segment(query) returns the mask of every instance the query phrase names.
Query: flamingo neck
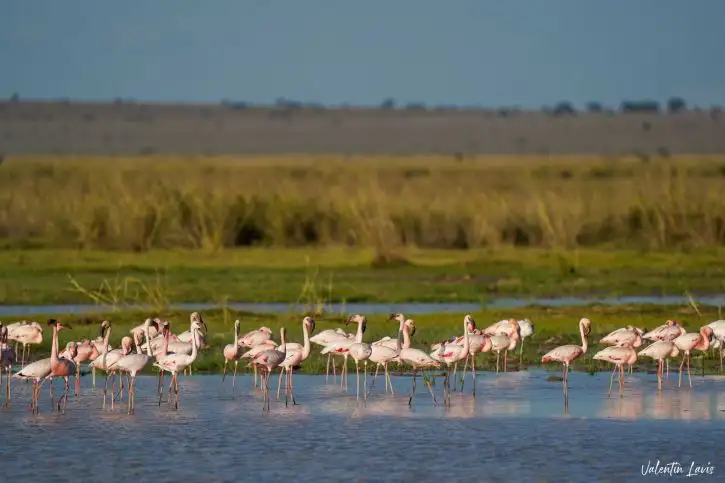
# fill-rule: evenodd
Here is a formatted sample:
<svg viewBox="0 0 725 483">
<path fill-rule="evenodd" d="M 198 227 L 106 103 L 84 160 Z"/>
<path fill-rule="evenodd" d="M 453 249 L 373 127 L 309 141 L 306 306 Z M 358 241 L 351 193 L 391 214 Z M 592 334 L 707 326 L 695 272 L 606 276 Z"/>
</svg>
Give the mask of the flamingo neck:
<svg viewBox="0 0 725 483">
<path fill-rule="evenodd" d="M 365 320 L 366 319 L 362 318 L 358 321 L 358 327 L 355 340 L 358 343 L 362 343 L 363 339 L 363 334 L 362 327 Z"/>
<path fill-rule="evenodd" d="M 192 352 L 190 356 L 191 360 L 192 361 L 193 361 L 197 358 L 198 352 L 198 343 L 197 334 L 198 330 L 196 327 L 192 328 Z"/>
<path fill-rule="evenodd" d="M 281 338 L 280 349 L 278 349 L 281 353 L 286 354 L 286 344 L 285 335 L 283 331 L 281 334 Z"/>
<path fill-rule="evenodd" d="M 584 326 L 580 324 L 580 333 L 582 341 L 582 347 L 583 353 L 586 353 L 588 348 L 588 343 L 587 338 L 584 332 Z"/>
<path fill-rule="evenodd" d="M 55 365 L 59 362 L 58 353 L 58 333 L 57 326 L 53 326 L 53 334 L 51 352 L 51 365 Z"/>
<path fill-rule="evenodd" d="M 406 349 L 410 347 L 410 336 L 408 332 L 408 327 L 403 322 L 402 326 L 402 330 L 403 342 L 402 348 Z"/>
<path fill-rule="evenodd" d="M 469 334 L 467 329 L 468 327 L 467 321 L 464 321 L 464 332 L 463 353 L 467 355 L 470 349 Z"/>
<path fill-rule="evenodd" d="M 396 351 L 399 355 L 400 354 L 402 350 L 401 342 L 401 338 L 404 337 L 404 325 L 405 327 L 404 321 L 400 321 L 400 323 L 398 335 L 396 341 Z"/>
<path fill-rule="evenodd" d="M 311 350 L 309 334 L 307 326 L 304 322 L 303 325 L 303 340 L 302 359 L 304 360 L 308 358 Z"/>
<path fill-rule="evenodd" d="M 145 335 L 148 348 L 148 355 L 153 358 L 153 352 L 150 335 L 150 325 L 146 324 L 144 328 Z M 141 351 L 140 346 L 136 346 L 139 353 L 141 353 Z"/>
<path fill-rule="evenodd" d="M 102 352 L 107 352 L 110 339 L 111 330 L 111 326 L 109 326 L 106 331 L 104 335 L 103 342 Z"/>
</svg>

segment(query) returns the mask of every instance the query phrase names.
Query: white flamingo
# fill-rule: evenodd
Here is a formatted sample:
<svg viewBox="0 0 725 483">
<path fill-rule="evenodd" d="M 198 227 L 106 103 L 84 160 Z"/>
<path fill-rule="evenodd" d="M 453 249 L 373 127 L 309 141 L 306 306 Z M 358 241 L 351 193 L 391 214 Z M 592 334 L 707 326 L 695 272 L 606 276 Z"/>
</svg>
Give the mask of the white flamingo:
<svg viewBox="0 0 725 483">
<path fill-rule="evenodd" d="M 565 398 L 565 409 L 568 409 L 568 378 L 569 366 L 573 361 L 586 353 L 588 348 L 588 337 L 591 332 L 591 321 L 587 318 L 581 318 L 579 322 L 579 329 L 582 343 L 581 346 L 572 344 L 560 346 L 550 351 L 542 357 L 542 363 L 559 362 L 563 364 L 563 374 L 562 378 Z"/>
<path fill-rule="evenodd" d="M 507 355 L 508 351 L 513 350 L 515 347 L 519 338 L 518 323 L 515 319 L 510 319 L 510 325 L 512 328 L 509 336 L 504 333 L 499 333 L 490 337 L 492 348 L 492 350 L 496 352 L 497 356 L 496 365 L 496 372 L 499 373 L 500 362 L 500 352 L 504 350 L 504 372 L 506 372 L 507 366 Z"/>
<path fill-rule="evenodd" d="M 13 340 L 22 345 L 21 364 L 21 368 L 24 367 L 26 356 L 26 351 L 29 357 L 29 352 L 28 345 L 35 344 L 41 344 L 43 340 L 43 327 L 37 322 L 28 322 L 22 321 L 22 322 L 11 324 L 7 326 L 9 340 Z M 17 352 L 17 343 L 15 349 Z"/>
<path fill-rule="evenodd" d="M 94 370 L 97 369 L 106 372 L 103 393 L 103 408 L 105 408 L 107 395 L 108 382 L 109 378 L 114 376 L 118 372 L 117 368 L 111 369 L 121 358 L 129 354 L 130 354 L 133 342 L 130 336 L 124 336 L 121 341 L 121 347 L 117 349 L 112 349 L 101 354 L 88 365 Z M 112 387 L 112 409 L 115 401 L 115 387 Z"/>
<path fill-rule="evenodd" d="M 189 366 L 196 360 L 198 353 L 198 336 L 204 323 L 200 316 L 192 317 L 191 329 L 192 333 L 192 350 L 191 354 L 177 353 L 168 354 L 156 361 L 153 365 L 171 374 L 172 378 L 168 391 L 170 396 L 173 384 L 175 399 L 174 407 L 178 410 L 179 397 L 178 372 L 183 370 Z"/>
<path fill-rule="evenodd" d="M 717 320 L 706 325 L 711 328 L 713 332 L 713 336 L 715 340 L 711 344 L 713 348 L 719 349 L 720 368 L 720 372 L 723 373 L 723 352 L 725 337 L 725 320 Z"/>
<path fill-rule="evenodd" d="M 372 391 L 381 366 L 383 366 L 386 386 L 386 394 L 389 386 L 392 395 L 394 395 L 394 391 L 388 368 L 389 363 L 396 360 L 400 362 L 399 357 L 401 350 L 410 347 L 410 336 L 407 331 L 411 329 L 415 331 L 414 323 L 412 319 L 404 319 L 401 314 L 398 336 L 394 339 L 387 337 L 376 342 L 371 345 L 372 351 L 371 355 L 369 359 L 376 363 L 376 370 L 368 394 Z M 394 343 L 395 347 L 390 347 L 390 342 Z M 401 343 L 401 336 L 403 340 Z"/>
<path fill-rule="evenodd" d="M 231 395 L 234 396 L 235 392 L 235 381 L 239 360 L 242 355 L 242 348 L 238 343 L 238 339 L 240 326 L 240 322 L 237 318 L 234 323 L 234 338 L 232 343 L 227 345 L 223 349 L 224 364 L 223 371 L 223 375 L 221 385 L 223 386 L 227 371 L 227 364 L 230 360 L 234 362 L 234 371 L 232 383 L 233 390 Z"/>
<path fill-rule="evenodd" d="M 34 384 L 30 406 L 29 406 L 34 415 L 39 413 L 39 397 L 41 381 L 44 381 L 51 373 L 51 358 L 49 357 L 29 364 L 16 373 L 12 377 L 15 379 L 28 380 L 32 380 Z"/>
<path fill-rule="evenodd" d="M 273 343 L 272 339 L 272 332 L 270 328 L 266 327 L 260 327 L 260 328 L 246 333 L 238 338 L 238 344 L 242 347 L 251 349 L 262 344 Z M 253 365 L 254 376 L 253 380 L 254 388 L 257 388 L 257 365 Z M 256 355 L 256 353 L 250 355 Z M 244 354 L 242 357 L 245 358 Z M 260 383 L 261 385 L 261 378 Z"/>
<path fill-rule="evenodd" d="M 400 361 L 411 366 L 413 373 L 412 387 L 409 399 L 409 405 L 411 407 L 416 388 L 416 379 L 418 371 L 428 369 L 439 367 L 439 363 L 428 354 L 418 348 L 402 348 L 398 357 Z M 433 400 L 434 405 L 437 404 L 435 396 L 429 381 L 425 380 L 425 383 Z M 394 313 L 389 316 L 389 320 L 405 320 L 404 316 L 400 313 Z M 405 332 L 406 328 L 404 325 L 403 329 Z"/>
<path fill-rule="evenodd" d="M 463 327 L 464 331 L 463 340 L 463 344 L 459 345 L 454 343 L 442 343 L 437 355 L 439 360 L 447 365 L 446 375 L 444 381 L 444 404 L 450 405 L 450 381 L 451 365 L 463 360 L 469 356 L 470 345 L 469 340 L 469 325 L 475 326 L 475 322 L 469 313 L 464 318 Z"/>
<path fill-rule="evenodd" d="M 3 374 L 5 377 L 6 390 L 5 399 L 5 406 L 8 407 L 10 400 L 10 380 L 12 367 L 16 362 L 16 355 L 15 351 L 8 343 L 8 331 L 0 321 L 0 383 L 2 383 Z"/>
<path fill-rule="evenodd" d="M 358 327 L 356 335 L 355 342 L 349 345 L 348 350 L 349 354 L 355 362 L 356 368 L 356 399 L 359 400 L 360 381 L 359 380 L 359 362 L 363 360 L 364 366 L 364 384 L 363 388 L 365 400 L 367 397 L 367 363 L 372 353 L 372 349 L 371 345 L 363 342 L 363 326 L 367 324 L 365 316 L 358 314 L 354 314 L 347 319 L 345 323 L 357 323 Z"/>
<path fill-rule="evenodd" d="M 350 340 L 350 337 L 342 329 L 339 328 L 335 329 L 327 329 L 310 338 L 310 342 L 320 346 L 324 349 L 328 345 L 334 341 L 339 341 Z M 325 382 L 328 383 L 330 365 L 333 354 L 332 352 L 327 352 L 328 355 L 326 369 L 326 375 Z M 333 367 L 333 381 L 336 381 L 336 368 L 333 360 L 332 369 Z"/>
<path fill-rule="evenodd" d="M 128 381 L 128 414 L 134 414 L 135 410 L 135 383 L 137 373 L 143 369 L 152 359 L 153 355 L 153 351 L 149 354 L 144 354 L 140 345 L 136 345 L 137 352 L 125 355 L 116 361 L 109 369 L 113 369 L 127 373 Z M 155 326 L 157 333 L 159 329 L 156 322 L 149 319 L 144 322 L 144 331 L 146 335 L 146 339 L 150 341 L 150 327 Z"/>
</svg>

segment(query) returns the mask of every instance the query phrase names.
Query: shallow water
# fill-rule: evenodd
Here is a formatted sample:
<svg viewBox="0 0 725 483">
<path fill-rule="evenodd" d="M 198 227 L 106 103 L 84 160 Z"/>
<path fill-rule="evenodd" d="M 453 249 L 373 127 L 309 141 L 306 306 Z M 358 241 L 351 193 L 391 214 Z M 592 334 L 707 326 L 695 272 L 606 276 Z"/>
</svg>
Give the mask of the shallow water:
<svg viewBox="0 0 725 483">
<path fill-rule="evenodd" d="M 553 298 L 502 298 L 489 300 L 485 304 L 479 303 L 419 303 L 415 302 L 395 304 L 365 303 L 331 304 L 325 306 L 325 310 L 335 313 L 358 313 L 373 314 L 399 312 L 412 315 L 453 312 L 459 313 L 474 312 L 484 307 L 495 308 L 517 308 L 534 305 L 557 307 L 566 306 L 578 306 L 594 304 L 615 305 L 640 304 L 671 305 L 688 305 L 688 299 L 678 296 L 625 296 L 623 297 L 586 298 L 573 297 Z M 74 314 L 113 310 L 112 306 L 82 304 L 71 304 L 67 305 L 0 305 L 0 317 L 8 317 L 28 315 L 57 314 Z M 233 310 L 261 313 L 279 313 L 302 312 L 308 310 L 307 306 L 299 304 L 277 303 L 238 303 L 230 302 L 226 307 Z M 217 303 L 177 303 L 171 305 L 170 309 L 183 310 L 207 310 L 223 307 Z M 725 306 L 725 296 L 704 296 L 697 299 L 699 304 L 710 306 Z M 130 305 L 123 308 L 144 310 L 152 307 L 140 305 Z"/>
<path fill-rule="evenodd" d="M 564 411 L 561 381 L 546 380 L 560 373 L 537 370 L 501 374 L 478 373 L 476 398 L 471 396 L 470 378 L 464 394 L 453 393 L 451 408 L 434 407 L 420 377 L 413 406 L 407 406 L 411 377 L 392 377 L 397 396 L 385 395 L 382 376 L 366 404 L 355 400 L 355 372 L 351 372 L 348 392 L 325 382 L 325 376 L 295 376 L 297 406 L 285 407 L 284 401 L 272 401 L 271 413 L 262 412 L 261 392 L 253 390 L 251 375 L 237 377 L 237 395 L 232 399 L 229 379 L 223 396 L 219 394 L 220 376 L 182 377 L 179 411 L 155 404 L 156 377 L 138 377 L 136 415 L 126 415 L 124 403 L 112 410 L 101 410 L 101 388 L 90 389 L 90 377 L 82 377 L 82 397 L 71 396 L 65 415 L 52 412 L 46 386 L 42 391 L 40 416 L 33 416 L 26 410 L 32 384 L 14 381 L 12 406 L 1 410 L 0 469 L 4 481 L 70 481 L 87 474 L 87 481 L 252 481 L 534 481 L 635 481 L 642 478 L 642 464 L 677 461 L 687 474 L 691 463 L 715 465 L 714 475 L 696 480 L 725 480 L 720 450 L 725 433 L 725 376 L 693 377 L 693 387 L 677 388 L 672 376 L 658 395 L 655 376 L 642 373 L 627 376 L 624 397 L 619 397 L 616 386 L 611 398 L 606 397 L 610 374 L 570 373 L 569 412 Z M 440 400 L 443 382 L 439 376 L 435 390 Z"/>
</svg>

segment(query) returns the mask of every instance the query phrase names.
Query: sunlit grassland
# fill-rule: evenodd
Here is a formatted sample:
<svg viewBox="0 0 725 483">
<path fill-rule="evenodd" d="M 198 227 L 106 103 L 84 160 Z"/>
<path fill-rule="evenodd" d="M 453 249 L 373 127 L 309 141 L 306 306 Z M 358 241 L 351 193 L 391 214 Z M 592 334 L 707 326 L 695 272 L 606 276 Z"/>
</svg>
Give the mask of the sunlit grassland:
<svg viewBox="0 0 725 483">
<path fill-rule="evenodd" d="M 176 157 L 7 158 L 0 167 L 0 236 L 9 247 L 81 248 L 143 251 L 178 248 L 212 251 L 239 246 L 354 246 L 374 249 L 379 265 L 399 261 L 401 247 L 470 249 L 518 246 L 567 249 L 601 246 L 644 250 L 686 250 L 719 246 L 725 241 L 725 201 L 720 193 L 725 176 L 724 156 L 628 157 L 564 156 L 402 157 L 390 156 Z"/>
<path fill-rule="evenodd" d="M 689 331 L 696 331 L 703 325 L 721 317 L 721 309 L 684 305 L 680 307 L 634 306 L 607 307 L 602 306 L 549 308 L 537 306 L 504 310 L 485 309 L 472 313 L 479 326 L 484 327 L 503 318 L 529 318 L 535 325 L 535 334 L 524 342 L 523 366 L 518 365 L 519 348 L 510 355 L 512 367 L 522 369 L 532 365 L 539 365 L 541 356 L 550 349 L 566 343 L 580 343 L 578 324 L 579 317 L 588 316 L 592 322 L 591 348 L 587 355 L 575 363 L 576 368 L 591 372 L 608 367 L 590 358 L 601 347 L 597 341 L 611 330 L 628 325 L 651 328 L 661 325 L 667 319 L 673 318 L 682 322 Z M 279 341 L 279 329 L 284 326 L 288 332 L 288 340 L 302 343 L 301 314 L 266 315 L 235 312 L 224 308 L 202 312 L 209 330 L 207 341 L 208 347 L 201 354 L 194 367 L 197 371 L 216 372 L 223 366 L 222 348 L 233 341 L 233 320 L 240 319 L 242 333 L 264 326 L 273 330 L 275 340 Z M 188 312 L 169 311 L 153 314 L 130 311 L 119 311 L 81 316 L 58 316 L 61 320 L 71 324 L 74 329 L 60 332 L 60 342 L 64 345 L 67 341 L 96 337 L 100 320 L 107 319 L 112 322 L 111 344 L 116 348 L 122 336 L 127 335 L 131 327 L 142 323 L 146 316 L 158 315 L 172 322 L 172 330 L 178 333 L 188 328 Z M 426 349 L 433 343 L 462 333 L 463 314 L 409 315 L 417 324 L 412 346 Z M 386 314 L 369 315 L 364 341 L 370 342 L 386 336 L 396 337 L 397 323 L 388 321 Z M 346 314 L 327 313 L 315 316 L 317 331 L 340 327 L 353 333 L 357 327 L 344 324 Z M 319 355 L 319 347 L 313 345 L 312 354 L 300 369 L 304 373 L 319 373 L 325 370 L 326 357 Z M 33 358 L 46 357 L 49 352 L 51 331 L 46 327 L 43 345 L 33 347 Z M 495 368 L 495 356 L 490 353 L 478 356 L 479 366 L 486 371 Z M 704 359 L 708 373 L 720 367 L 716 356 L 711 350 Z M 654 367 L 649 359 L 639 359 L 637 370 L 648 370 Z M 702 354 L 696 350 L 693 356 L 698 371 L 702 364 Z M 552 365 L 551 369 L 559 370 L 560 366 Z M 44 323 L 44 318 L 34 318 Z"/>
</svg>

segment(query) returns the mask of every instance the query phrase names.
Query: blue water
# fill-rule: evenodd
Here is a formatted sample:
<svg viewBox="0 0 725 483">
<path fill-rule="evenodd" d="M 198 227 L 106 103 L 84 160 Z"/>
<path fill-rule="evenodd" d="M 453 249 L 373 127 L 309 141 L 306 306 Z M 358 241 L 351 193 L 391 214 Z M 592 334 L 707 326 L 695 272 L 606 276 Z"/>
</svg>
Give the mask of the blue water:
<svg viewBox="0 0 725 483">
<path fill-rule="evenodd" d="M 594 304 L 617 305 L 636 304 L 679 305 L 687 305 L 688 301 L 685 297 L 671 296 L 626 296 L 622 297 L 592 298 L 567 297 L 563 298 L 541 298 L 531 299 L 509 298 L 494 299 L 484 304 L 476 303 L 409 303 L 391 304 L 369 303 L 330 304 L 325 306 L 326 311 L 334 313 L 355 313 L 375 314 L 397 312 L 414 315 L 421 314 L 454 312 L 459 313 L 474 312 L 484 307 L 495 308 L 516 308 L 534 305 L 555 307 L 560 306 L 580 306 Z M 0 317 L 10 317 L 28 315 L 61 314 L 75 314 L 104 311 L 113 311 L 113 306 L 74 304 L 72 305 L 0 305 Z M 229 302 L 226 307 L 232 310 L 260 313 L 297 313 L 309 310 L 309 306 L 301 304 L 275 303 L 239 303 Z M 213 303 L 177 303 L 171 305 L 169 309 L 184 310 L 207 310 L 223 307 Z M 725 306 L 725 295 L 697 297 L 698 304 L 709 306 Z M 145 310 L 154 308 L 141 305 L 129 305 L 122 308 Z"/>
<path fill-rule="evenodd" d="M 326 383 L 324 376 L 295 376 L 296 407 L 273 398 L 270 413 L 262 412 L 261 391 L 253 389 L 250 375 L 237 376 L 237 395 L 232 399 L 230 381 L 220 394 L 220 376 L 181 377 L 179 411 L 156 403 L 156 377 L 138 377 L 136 415 L 128 415 L 123 400 L 113 410 L 101 408 L 101 388 L 91 389 L 89 377 L 82 377 L 82 395 L 70 397 L 66 414 L 52 412 L 46 384 L 41 395 L 41 413 L 35 417 L 26 410 L 32 384 L 13 381 L 11 407 L 0 409 L 0 472 L 3 481 L 69 482 L 74 481 L 290 481 L 531 482 L 554 481 L 642 481 L 642 465 L 675 461 L 687 472 L 691 463 L 715 466 L 713 476 L 700 477 L 693 481 L 725 481 L 725 465 L 720 454 L 725 433 L 725 376 L 693 377 L 693 388 L 676 386 L 672 374 L 659 394 L 655 375 L 640 373 L 626 376 L 624 397 L 607 397 L 609 374 L 570 373 L 569 408 L 565 413 L 561 382 L 548 380 L 553 373 L 537 370 L 501 374 L 479 373 L 476 398 L 471 395 L 470 379 L 464 394 L 453 393 L 450 407 L 435 406 L 420 379 L 412 408 L 407 405 L 412 378 L 392 376 L 396 396 L 386 395 L 381 377 L 367 403 L 355 400 L 355 372 L 351 371 L 348 390 Z M 441 400 L 441 378 L 433 389 Z M 56 394 L 62 389 L 58 380 Z"/>
</svg>

